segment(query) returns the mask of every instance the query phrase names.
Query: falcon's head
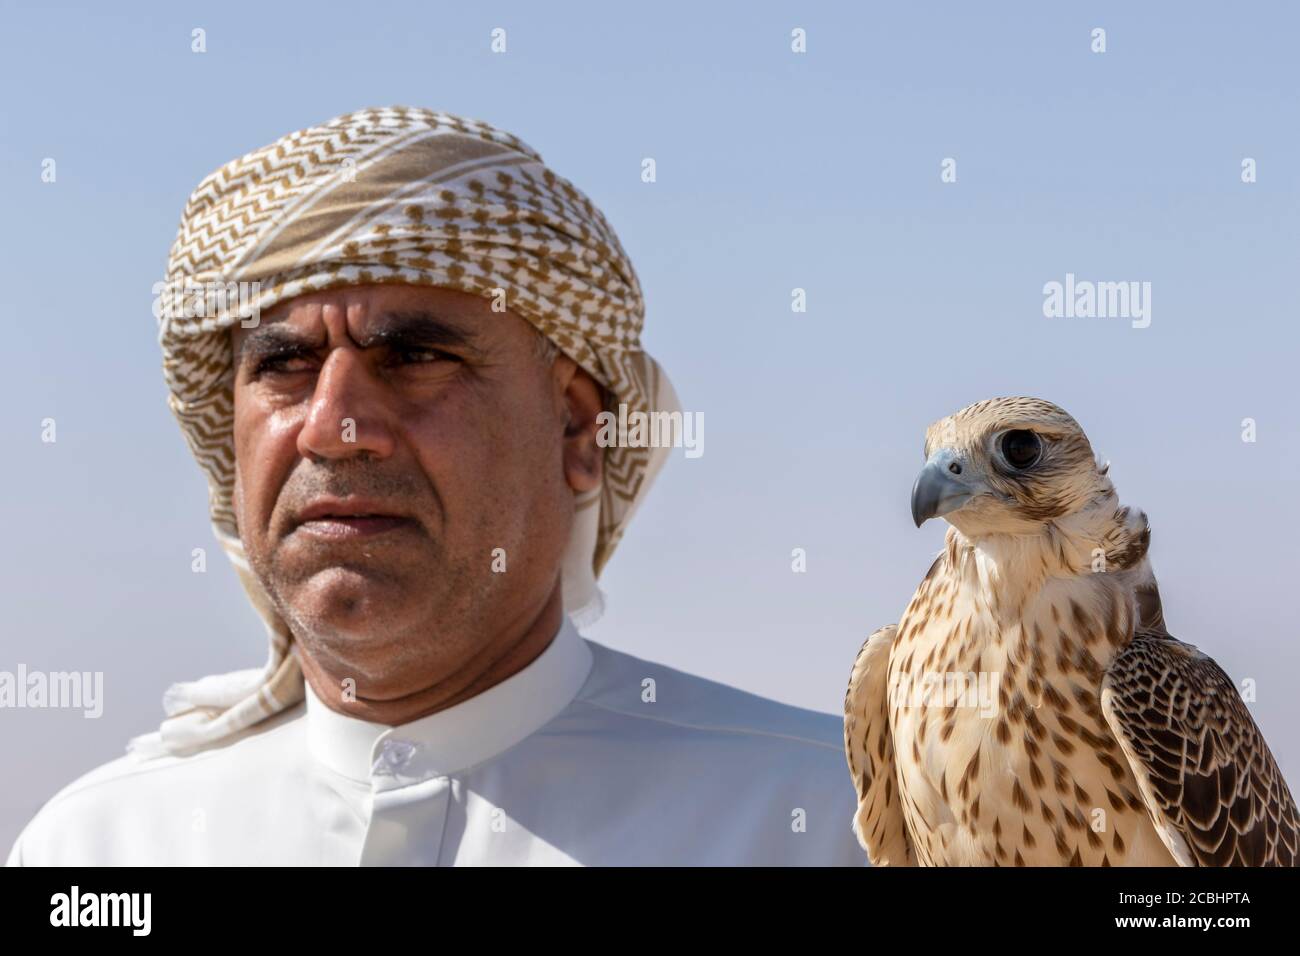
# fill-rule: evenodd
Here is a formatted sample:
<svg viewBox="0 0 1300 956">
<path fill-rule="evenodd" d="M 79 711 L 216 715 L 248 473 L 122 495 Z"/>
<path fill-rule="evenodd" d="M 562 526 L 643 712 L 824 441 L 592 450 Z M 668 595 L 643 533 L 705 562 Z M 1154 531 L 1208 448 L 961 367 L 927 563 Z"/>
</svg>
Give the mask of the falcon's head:
<svg viewBox="0 0 1300 956">
<path fill-rule="evenodd" d="M 918 528 L 927 519 L 941 516 L 968 537 L 990 534 L 1036 534 L 1044 525 L 1080 510 L 1090 502 L 1113 491 L 1104 466 L 1099 467 L 1084 431 L 1064 410 L 1048 402 L 1025 396 L 980 401 L 930 425 L 925 436 L 926 463 L 914 484 L 911 509 Z"/>
</svg>

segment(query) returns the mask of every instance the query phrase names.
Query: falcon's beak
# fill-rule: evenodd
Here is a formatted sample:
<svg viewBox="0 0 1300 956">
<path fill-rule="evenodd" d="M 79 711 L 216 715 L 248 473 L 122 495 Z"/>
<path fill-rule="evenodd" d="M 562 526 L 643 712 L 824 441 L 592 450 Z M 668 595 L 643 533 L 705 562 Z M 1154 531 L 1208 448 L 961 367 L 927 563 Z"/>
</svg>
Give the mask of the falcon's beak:
<svg viewBox="0 0 1300 956">
<path fill-rule="evenodd" d="M 965 473 L 967 469 L 951 449 L 941 448 L 932 454 L 918 476 L 912 490 L 911 505 L 913 519 L 918 528 L 928 519 L 945 515 L 956 510 L 977 494 L 979 490 Z"/>
</svg>

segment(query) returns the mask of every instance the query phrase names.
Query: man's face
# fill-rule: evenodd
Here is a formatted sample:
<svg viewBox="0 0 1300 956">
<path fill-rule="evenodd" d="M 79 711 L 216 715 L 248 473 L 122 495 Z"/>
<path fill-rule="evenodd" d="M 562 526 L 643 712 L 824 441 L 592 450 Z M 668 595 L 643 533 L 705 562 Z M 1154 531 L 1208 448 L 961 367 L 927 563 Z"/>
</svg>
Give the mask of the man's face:
<svg viewBox="0 0 1300 956">
<path fill-rule="evenodd" d="M 233 328 L 236 463 L 235 504 L 241 536 L 251 565 L 315 668 L 334 678 L 355 677 L 359 696 L 388 701 L 445 679 L 477 654 L 492 654 L 494 639 L 510 629 L 526 627 L 556 593 L 560 565 L 573 517 L 573 493 L 598 484 L 601 461 L 594 437 L 600 398 L 598 386 L 565 357 L 543 362 L 532 326 L 514 313 L 492 312 L 490 300 L 452 290 L 410 286 L 367 286 L 312 293 L 279 305 L 252 329 Z"/>
</svg>

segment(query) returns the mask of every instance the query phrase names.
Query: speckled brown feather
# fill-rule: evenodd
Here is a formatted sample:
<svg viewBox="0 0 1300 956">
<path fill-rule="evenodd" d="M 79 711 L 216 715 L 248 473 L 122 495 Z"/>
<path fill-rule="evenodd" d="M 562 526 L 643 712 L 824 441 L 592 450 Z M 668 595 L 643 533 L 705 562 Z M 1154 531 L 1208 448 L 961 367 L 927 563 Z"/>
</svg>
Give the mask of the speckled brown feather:
<svg viewBox="0 0 1300 956">
<path fill-rule="evenodd" d="M 1101 700 L 1103 712 L 1135 772 L 1146 803 L 1167 846 L 1183 865 L 1218 866 L 1295 866 L 1299 861 L 1300 813 L 1271 752 L 1232 681 L 1214 661 L 1195 648 L 1161 633 L 1140 631 L 1106 671 Z"/>
<path fill-rule="evenodd" d="M 895 775 L 893 745 L 888 723 L 886 682 L 890 646 L 897 627 L 891 624 L 874 632 L 862 646 L 855 662 L 844 703 L 845 750 L 850 774 L 857 792 L 858 808 L 852 825 L 872 864 L 876 866 L 916 865 L 902 815 Z"/>
</svg>

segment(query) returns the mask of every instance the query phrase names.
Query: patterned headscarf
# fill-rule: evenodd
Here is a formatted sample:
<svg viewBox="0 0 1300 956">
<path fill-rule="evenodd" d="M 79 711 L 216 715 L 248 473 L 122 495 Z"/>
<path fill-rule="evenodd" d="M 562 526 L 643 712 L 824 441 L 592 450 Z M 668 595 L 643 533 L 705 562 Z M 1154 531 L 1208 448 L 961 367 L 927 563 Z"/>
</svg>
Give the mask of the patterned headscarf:
<svg viewBox="0 0 1300 956">
<path fill-rule="evenodd" d="M 168 716 L 160 731 L 131 741 L 136 753 L 186 752 L 228 737 L 302 700 L 304 679 L 291 649 L 292 634 L 252 572 L 240 541 L 232 499 L 234 475 L 232 326 L 297 295 L 340 286 L 391 283 L 444 287 L 496 299 L 532 324 L 604 387 L 612 410 L 625 403 L 629 414 L 678 411 L 676 396 L 656 362 L 639 347 L 645 309 L 637 276 L 611 226 L 591 201 L 520 139 L 481 122 L 417 108 L 394 107 L 359 111 L 287 136 L 218 169 L 199 184 L 185 207 L 165 282 L 155 287 L 169 404 L 208 479 L 212 526 L 272 639 L 266 666 L 171 686 L 163 700 Z M 599 490 L 575 498 L 575 526 L 561 569 L 566 612 L 590 618 L 599 611 L 600 595 L 595 582 L 663 461 L 667 449 L 616 444 L 604 449 L 604 478 Z"/>
</svg>

